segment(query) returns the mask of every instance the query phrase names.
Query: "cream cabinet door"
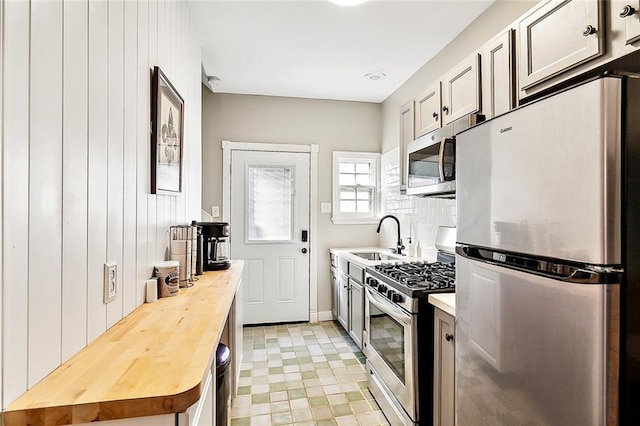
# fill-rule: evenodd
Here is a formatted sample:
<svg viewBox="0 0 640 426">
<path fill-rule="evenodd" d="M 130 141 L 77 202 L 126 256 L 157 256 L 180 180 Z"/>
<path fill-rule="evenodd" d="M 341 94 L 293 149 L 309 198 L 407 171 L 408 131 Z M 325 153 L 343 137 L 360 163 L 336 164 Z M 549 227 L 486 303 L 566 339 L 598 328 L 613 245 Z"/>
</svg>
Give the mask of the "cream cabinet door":
<svg viewBox="0 0 640 426">
<path fill-rule="evenodd" d="M 330 272 L 331 276 L 332 290 L 332 313 L 334 318 L 338 318 L 339 304 L 339 289 L 338 272 L 335 267 L 331 267 L 331 271 Z"/>
<path fill-rule="evenodd" d="M 507 112 L 511 110 L 515 104 L 514 82 L 513 39 L 514 31 L 509 29 L 483 46 L 480 50 L 482 107 L 481 112 L 488 119 Z"/>
<path fill-rule="evenodd" d="M 349 332 L 349 278 L 347 274 L 341 271 L 338 271 L 338 284 L 339 288 L 338 299 L 338 320 L 346 331 Z"/>
<path fill-rule="evenodd" d="M 542 81 L 604 54 L 604 24 L 602 6 L 602 0 L 568 0 L 560 1 L 555 0 L 543 2 L 540 6 L 522 16 L 518 21 L 519 41 L 519 89 L 525 90 Z"/>
<path fill-rule="evenodd" d="M 414 137 L 417 138 L 432 131 L 441 127 L 441 116 L 440 112 L 441 100 L 441 91 L 440 82 L 437 82 L 428 88 L 419 96 L 415 100 L 415 121 L 414 125 L 415 131 Z"/>
<path fill-rule="evenodd" d="M 351 278 L 349 281 L 349 296 L 350 300 L 349 305 L 350 313 L 349 328 L 348 330 L 349 334 L 360 349 L 362 350 L 362 339 L 364 327 L 364 295 L 363 286 Z"/>
<path fill-rule="evenodd" d="M 623 19 L 625 24 L 625 36 L 626 44 L 630 44 L 640 40 L 640 0 L 633 0 L 629 1 L 626 1 L 619 11 L 613 11 L 612 19 Z"/>
<path fill-rule="evenodd" d="M 474 54 L 450 70 L 442 79 L 442 124 L 445 125 L 465 115 L 479 111 L 480 107 L 479 54 Z"/>
<path fill-rule="evenodd" d="M 406 191 L 407 169 L 408 164 L 407 151 L 407 147 L 408 143 L 414 140 L 414 102 L 412 99 L 411 101 L 402 106 L 400 110 L 400 128 L 399 151 L 400 179 L 400 191 L 403 195 Z"/>
<path fill-rule="evenodd" d="M 453 426 L 455 414 L 454 399 L 455 371 L 455 356 L 454 335 L 455 321 L 454 317 L 445 312 L 437 308 L 434 311 L 434 337 L 435 341 L 434 354 L 434 411 L 433 426 Z"/>
</svg>

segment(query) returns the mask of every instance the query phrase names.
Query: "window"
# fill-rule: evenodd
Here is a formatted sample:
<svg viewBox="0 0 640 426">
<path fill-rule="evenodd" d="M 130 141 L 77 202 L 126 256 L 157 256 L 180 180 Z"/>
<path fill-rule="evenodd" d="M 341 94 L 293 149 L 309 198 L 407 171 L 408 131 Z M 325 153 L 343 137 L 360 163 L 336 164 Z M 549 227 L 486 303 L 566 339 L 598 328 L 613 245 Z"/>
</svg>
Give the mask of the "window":
<svg viewBox="0 0 640 426">
<path fill-rule="evenodd" d="M 294 172 L 291 167 L 265 166 L 249 166 L 247 170 L 247 207 L 246 236 L 247 242 L 282 241 L 291 241 L 293 237 L 293 178 Z"/>
<path fill-rule="evenodd" d="M 339 224 L 368 223 L 377 223 L 378 209 L 378 188 L 379 184 L 378 173 L 378 167 L 380 155 L 376 153 L 346 152 L 333 151 L 333 204 L 332 221 Z"/>
</svg>

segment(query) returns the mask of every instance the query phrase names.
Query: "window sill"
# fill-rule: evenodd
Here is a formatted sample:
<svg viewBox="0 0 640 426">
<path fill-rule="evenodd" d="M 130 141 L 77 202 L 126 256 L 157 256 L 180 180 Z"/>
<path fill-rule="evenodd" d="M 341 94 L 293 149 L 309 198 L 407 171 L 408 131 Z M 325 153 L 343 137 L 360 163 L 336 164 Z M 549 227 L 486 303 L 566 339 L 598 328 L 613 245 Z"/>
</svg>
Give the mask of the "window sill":
<svg viewBox="0 0 640 426">
<path fill-rule="evenodd" d="M 360 225 L 377 224 L 380 220 L 377 218 L 369 218 L 365 219 L 349 218 L 338 218 L 332 217 L 331 220 L 333 224 L 340 225 Z"/>
</svg>

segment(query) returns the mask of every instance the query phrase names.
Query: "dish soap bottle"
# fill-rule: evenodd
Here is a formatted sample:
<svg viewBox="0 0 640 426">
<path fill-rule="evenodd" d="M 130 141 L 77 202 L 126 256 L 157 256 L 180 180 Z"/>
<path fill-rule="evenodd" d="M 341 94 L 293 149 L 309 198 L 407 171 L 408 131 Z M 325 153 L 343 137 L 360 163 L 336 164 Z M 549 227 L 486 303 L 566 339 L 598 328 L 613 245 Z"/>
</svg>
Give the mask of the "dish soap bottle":
<svg viewBox="0 0 640 426">
<path fill-rule="evenodd" d="M 415 248 L 413 243 L 412 242 L 411 237 L 408 237 L 407 250 L 407 254 L 409 257 L 413 257 L 415 254 Z"/>
<path fill-rule="evenodd" d="M 419 241 L 419 239 L 416 243 L 415 252 L 415 256 L 418 257 L 422 257 L 421 248 Z"/>
</svg>

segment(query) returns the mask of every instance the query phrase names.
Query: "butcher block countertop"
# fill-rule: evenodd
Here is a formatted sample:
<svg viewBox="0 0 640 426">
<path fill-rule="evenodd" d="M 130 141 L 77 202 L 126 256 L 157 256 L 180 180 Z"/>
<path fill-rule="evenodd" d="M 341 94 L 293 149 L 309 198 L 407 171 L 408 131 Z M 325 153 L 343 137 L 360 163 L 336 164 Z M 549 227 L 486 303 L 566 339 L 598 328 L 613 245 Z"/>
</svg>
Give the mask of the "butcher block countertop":
<svg viewBox="0 0 640 426">
<path fill-rule="evenodd" d="M 146 303 L 139 307 L 9 405 L 3 414 L 3 425 L 58 425 L 183 412 L 199 400 L 206 376 L 212 364 L 234 297 L 239 285 L 244 265 L 243 261 L 233 261 L 231 268 L 223 271 L 207 272 L 190 288 L 181 290 L 178 296 L 160 299 L 155 303 Z"/>
</svg>

